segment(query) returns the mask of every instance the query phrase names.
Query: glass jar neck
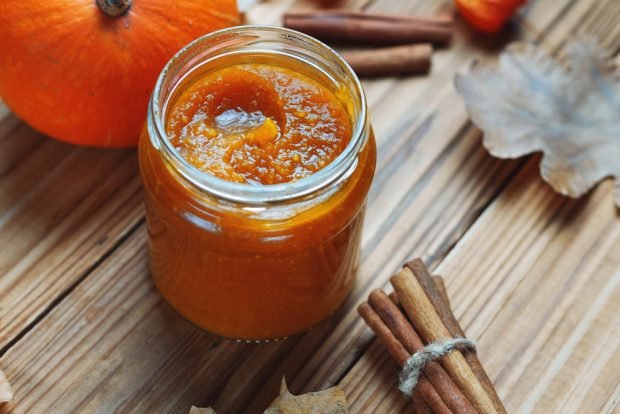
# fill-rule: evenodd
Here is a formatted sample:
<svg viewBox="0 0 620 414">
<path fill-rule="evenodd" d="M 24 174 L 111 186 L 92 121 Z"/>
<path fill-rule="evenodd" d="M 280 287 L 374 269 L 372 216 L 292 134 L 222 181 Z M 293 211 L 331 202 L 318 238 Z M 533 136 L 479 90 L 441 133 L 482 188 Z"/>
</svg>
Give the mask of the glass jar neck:
<svg viewBox="0 0 620 414">
<path fill-rule="evenodd" d="M 326 45 L 302 33 L 282 28 L 263 26 L 241 26 L 215 32 L 199 38 L 182 49 L 169 61 L 158 78 L 150 103 L 147 119 L 147 126 L 152 145 L 159 151 L 167 165 L 184 183 L 187 187 L 200 194 L 246 205 L 266 205 L 304 199 L 323 193 L 350 175 L 355 168 L 359 153 L 368 141 L 369 127 L 365 97 L 359 80 L 352 70 L 337 53 Z M 351 140 L 342 153 L 324 168 L 302 179 L 276 185 L 252 185 L 226 181 L 199 170 L 186 161 L 167 138 L 165 125 L 169 109 L 177 97 L 191 82 L 207 72 L 236 63 L 271 63 L 288 66 L 320 82 L 346 102 L 352 126 Z"/>
</svg>

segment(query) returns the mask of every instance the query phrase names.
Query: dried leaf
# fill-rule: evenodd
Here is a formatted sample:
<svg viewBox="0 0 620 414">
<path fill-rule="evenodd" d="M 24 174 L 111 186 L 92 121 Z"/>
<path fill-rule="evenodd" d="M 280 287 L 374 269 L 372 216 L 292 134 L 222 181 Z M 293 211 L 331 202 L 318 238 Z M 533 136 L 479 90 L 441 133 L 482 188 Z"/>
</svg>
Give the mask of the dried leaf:
<svg viewBox="0 0 620 414">
<path fill-rule="evenodd" d="M 263 414 L 337 414 L 348 413 L 345 395 L 343 391 L 337 387 L 333 387 L 329 389 L 318 392 L 312 392 L 298 396 L 294 396 L 289 392 L 284 377 L 281 384 L 280 394 Z"/>
<path fill-rule="evenodd" d="M 338 387 L 334 387 L 318 392 L 312 392 L 298 396 L 294 396 L 289 392 L 284 377 L 281 383 L 280 394 L 264 412 L 264 414 L 347 414 L 348 412 L 346 400 L 344 392 Z M 200 408 L 192 406 L 189 414 L 216 414 L 212 408 Z"/>
<path fill-rule="evenodd" d="M 498 65 L 476 65 L 469 74 L 457 75 L 455 82 L 457 91 L 462 95 L 473 122 L 484 131 L 483 144 L 492 155 L 502 158 L 513 158 L 538 151 L 544 152 L 540 167 L 542 177 L 559 193 L 578 198 L 605 177 L 615 177 L 615 202 L 620 208 L 620 72 L 606 52 L 592 39 L 580 39 L 567 44 L 564 51 L 565 59 L 563 63 L 554 59 L 541 48 L 530 44 L 516 43 L 510 44 L 500 56 Z"/>
<path fill-rule="evenodd" d="M 0 368 L 0 403 L 12 401 L 13 399 L 13 392 L 11 387 L 3 371 Z"/>
<path fill-rule="evenodd" d="M 192 406 L 190 410 L 189 414 L 216 414 L 216 413 L 211 407 L 205 408 L 201 408 L 193 406 Z"/>
</svg>

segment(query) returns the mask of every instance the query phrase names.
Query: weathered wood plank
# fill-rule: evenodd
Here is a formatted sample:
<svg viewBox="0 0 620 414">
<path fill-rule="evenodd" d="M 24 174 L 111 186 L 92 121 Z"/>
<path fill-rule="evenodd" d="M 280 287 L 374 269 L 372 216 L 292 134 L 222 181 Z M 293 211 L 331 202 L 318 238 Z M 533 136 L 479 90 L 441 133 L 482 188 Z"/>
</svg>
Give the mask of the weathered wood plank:
<svg viewBox="0 0 620 414">
<path fill-rule="evenodd" d="M 79 148 L 48 139 L 21 123 L 12 115 L 6 115 L 0 122 L 0 131 L 3 135 L 0 139 L 0 244 L 2 251 L 0 258 L 0 350 L 4 347 L 69 289 L 141 219 L 142 213 L 140 187 L 134 150 L 100 150 Z"/>
<path fill-rule="evenodd" d="M 456 310 L 472 332 L 482 334 L 481 350 L 501 392 L 506 393 L 506 403 L 516 412 L 596 412 L 611 397 L 611 388 L 620 378 L 617 358 L 611 357 L 619 350 L 620 326 L 617 310 L 620 305 L 620 222 L 613 207 L 606 203 L 612 193 L 610 183 L 606 183 L 585 200 L 569 201 L 542 189 L 546 186 L 536 178 L 536 167 L 532 165 L 497 202 L 493 204 L 476 225 L 480 229 L 478 238 L 474 231 L 440 267 L 440 271 L 451 272 L 455 276 L 449 283 Z M 489 287 L 475 298 L 463 297 L 463 274 L 476 274 L 475 279 L 471 278 L 472 290 L 484 285 Z M 474 250 L 489 251 L 475 266 L 469 258 Z M 578 409 L 583 392 L 593 396 L 589 406 Z M 509 219 L 511 231 L 499 234 L 504 229 Z M 477 311 L 483 302 L 485 311 Z"/>
</svg>

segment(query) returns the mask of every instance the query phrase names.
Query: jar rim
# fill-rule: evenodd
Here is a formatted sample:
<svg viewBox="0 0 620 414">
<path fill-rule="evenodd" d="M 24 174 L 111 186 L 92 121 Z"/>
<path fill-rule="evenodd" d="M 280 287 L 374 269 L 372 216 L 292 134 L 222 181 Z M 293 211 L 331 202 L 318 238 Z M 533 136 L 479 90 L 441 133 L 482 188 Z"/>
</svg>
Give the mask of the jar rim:
<svg viewBox="0 0 620 414">
<path fill-rule="evenodd" d="M 186 45 L 169 60 L 157 79 L 149 104 L 147 120 L 147 126 L 151 142 L 159 151 L 164 153 L 166 159 L 185 182 L 193 188 L 213 196 L 230 201 L 253 205 L 262 205 L 299 199 L 321 191 L 340 179 L 344 175 L 350 172 L 352 166 L 356 164 L 358 154 L 367 140 L 369 125 L 365 95 L 360 80 L 352 69 L 338 53 L 324 43 L 310 36 L 294 30 L 274 26 L 258 25 L 244 25 L 219 30 L 200 37 Z M 173 76 L 174 67 L 185 59 L 191 59 L 196 49 L 211 42 L 215 45 L 218 38 L 225 39 L 234 36 L 249 36 L 260 37 L 260 34 L 273 34 L 282 36 L 282 40 L 296 40 L 310 45 L 325 54 L 336 64 L 353 86 L 354 98 L 359 101 L 359 108 L 354 119 L 351 138 L 344 150 L 325 167 L 301 179 L 277 184 L 257 185 L 227 181 L 200 170 L 187 161 L 175 148 L 167 136 L 165 126 L 166 106 L 168 102 L 162 102 L 163 87 L 168 77 Z M 180 83 L 181 79 L 172 88 Z"/>
</svg>

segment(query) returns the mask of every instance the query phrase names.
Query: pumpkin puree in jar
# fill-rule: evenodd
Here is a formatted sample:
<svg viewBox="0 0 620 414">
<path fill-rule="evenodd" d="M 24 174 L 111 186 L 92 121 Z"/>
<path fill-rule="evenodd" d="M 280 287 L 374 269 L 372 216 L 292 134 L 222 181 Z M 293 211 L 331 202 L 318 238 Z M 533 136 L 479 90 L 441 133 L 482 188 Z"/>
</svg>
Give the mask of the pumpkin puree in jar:
<svg viewBox="0 0 620 414">
<path fill-rule="evenodd" d="M 323 168 L 342 152 L 349 142 L 351 134 L 351 123 L 346 108 L 336 95 L 314 80 L 286 68 L 263 64 L 238 64 L 209 73 L 185 91 L 175 103 L 168 120 L 167 131 L 170 140 L 183 157 L 200 170 L 226 180 L 236 182 L 263 185 L 283 183 L 303 178 Z"/>
<path fill-rule="evenodd" d="M 371 135 L 358 138 L 364 142 L 353 167 L 336 186 L 304 201 L 292 201 L 266 207 L 240 205 L 192 191 L 162 159 L 147 135 L 141 140 L 140 161 L 145 190 L 151 273 L 157 287 L 169 303 L 188 319 L 206 330 L 225 337 L 256 340 L 279 338 L 306 330 L 335 311 L 352 288 L 358 260 L 365 201 L 374 171 L 376 154 L 374 139 Z M 272 64 L 242 62 L 219 68 L 191 79 L 168 105 L 165 126 L 167 137 L 180 155 L 201 172 L 229 181 L 254 186 L 288 183 L 308 177 L 325 167 L 342 153 L 353 138 L 352 94 L 346 89 L 330 88 L 298 71 Z"/>
</svg>

